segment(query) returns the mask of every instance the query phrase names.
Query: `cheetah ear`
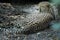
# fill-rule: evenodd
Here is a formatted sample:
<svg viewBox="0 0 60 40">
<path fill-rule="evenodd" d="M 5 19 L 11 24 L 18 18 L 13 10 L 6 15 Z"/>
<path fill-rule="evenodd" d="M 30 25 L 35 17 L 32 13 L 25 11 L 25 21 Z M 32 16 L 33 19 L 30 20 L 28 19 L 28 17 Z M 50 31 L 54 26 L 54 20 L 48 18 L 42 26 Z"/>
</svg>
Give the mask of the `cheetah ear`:
<svg viewBox="0 0 60 40">
<path fill-rule="evenodd" d="M 55 17 L 55 20 L 58 19 L 59 14 L 58 16 L 58 10 L 56 6 L 54 5 L 56 4 L 50 4 L 51 6 L 50 10 L 51 14 Z"/>
</svg>

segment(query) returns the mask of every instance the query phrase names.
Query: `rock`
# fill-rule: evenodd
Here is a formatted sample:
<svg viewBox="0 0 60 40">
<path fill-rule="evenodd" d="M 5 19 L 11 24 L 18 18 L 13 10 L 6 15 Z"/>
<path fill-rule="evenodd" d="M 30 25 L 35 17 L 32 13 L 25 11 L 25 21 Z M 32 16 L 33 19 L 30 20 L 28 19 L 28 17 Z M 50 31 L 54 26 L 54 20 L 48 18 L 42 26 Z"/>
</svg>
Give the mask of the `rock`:
<svg viewBox="0 0 60 40">
<path fill-rule="evenodd" d="M 34 33 L 38 31 L 40 31 L 48 27 L 49 23 L 53 20 L 53 16 L 51 14 L 47 13 L 42 13 L 38 14 L 40 13 L 36 13 L 34 14 L 29 14 L 25 17 L 20 17 L 15 20 L 17 21 L 14 21 L 14 25 L 20 27 L 21 31 L 21 33 L 25 34 L 24 33 L 26 34 L 33 33 Z"/>
</svg>

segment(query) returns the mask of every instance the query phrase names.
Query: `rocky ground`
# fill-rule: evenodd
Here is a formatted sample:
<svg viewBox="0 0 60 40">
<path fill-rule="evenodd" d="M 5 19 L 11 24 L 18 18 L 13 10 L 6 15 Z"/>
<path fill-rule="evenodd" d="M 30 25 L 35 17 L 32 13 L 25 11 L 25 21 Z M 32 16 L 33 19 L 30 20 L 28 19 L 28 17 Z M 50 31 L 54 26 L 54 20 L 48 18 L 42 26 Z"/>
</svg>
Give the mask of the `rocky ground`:
<svg viewBox="0 0 60 40">
<path fill-rule="evenodd" d="M 26 6 L 28 5 L 22 6 L 16 6 L 18 5 L 14 6 L 16 5 L 12 6 L 12 5 L 7 3 L 6 5 L 7 5 L 6 7 L 4 2 L 4 4 L 0 3 L 0 26 L 1 24 L 0 29 L 0 40 L 60 40 L 60 31 L 56 31 L 49 29 L 44 30 L 37 33 L 27 35 L 23 34 L 20 34 L 20 28 L 18 27 L 13 27 L 13 24 L 9 22 L 10 21 L 12 21 L 16 19 L 17 17 L 18 16 L 23 15 L 20 13 L 24 12 L 22 13 L 36 13 L 40 12 L 36 9 L 38 9 L 37 6 L 33 5 Z M 4 26 L 2 25 L 4 22 Z M 33 12 L 33 10 L 34 10 L 34 11 Z M 19 15 L 19 14 L 20 14 L 21 15 Z M 17 15 L 17 16 L 16 17 L 16 15 Z M 9 16 L 9 17 L 8 18 L 8 16 Z M 13 16 L 14 16 L 14 17 L 13 18 Z M 11 19 L 12 19 L 13 20 L 11 20 Z M 3 21 L 2 22 L 2 20 L 3 20 Z M 10 24 L 10 25 L 9 26 L 9 24 Z M 7 20 L 8 20 L 8 21 L 7 21 Z"/>
</svg>

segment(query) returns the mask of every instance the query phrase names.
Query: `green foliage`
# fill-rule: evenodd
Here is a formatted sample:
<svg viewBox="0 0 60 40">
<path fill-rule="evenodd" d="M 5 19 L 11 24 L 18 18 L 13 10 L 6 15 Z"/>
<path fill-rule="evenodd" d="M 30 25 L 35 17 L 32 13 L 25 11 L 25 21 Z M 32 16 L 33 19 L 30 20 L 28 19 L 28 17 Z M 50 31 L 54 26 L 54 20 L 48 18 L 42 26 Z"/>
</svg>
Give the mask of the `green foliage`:
<svg viewBox="0 0 60 40">
<path fill-rule="evenodd" d="M 56 4 L 60 4 L 60 0 L 51 0 L 49 1 Z"/>
<path fill-rule="evenodd" d="M 56 22 L 52 24 L 51 29 L 56 30 L 60 30 L 60 22 Z"/>
</svg>

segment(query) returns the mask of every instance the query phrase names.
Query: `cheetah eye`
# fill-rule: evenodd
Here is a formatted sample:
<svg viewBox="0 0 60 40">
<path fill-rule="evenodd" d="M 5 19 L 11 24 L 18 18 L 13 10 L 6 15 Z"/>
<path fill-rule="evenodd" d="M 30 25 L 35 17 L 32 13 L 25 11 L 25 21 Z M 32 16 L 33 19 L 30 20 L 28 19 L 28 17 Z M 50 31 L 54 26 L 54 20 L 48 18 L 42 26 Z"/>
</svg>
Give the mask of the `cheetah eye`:
<svg viewBox="0 0 60 40">
<path fill-rule="evenodd" d="M 35 9 L 38 10 L 40 9 Z"/>
</svg>

